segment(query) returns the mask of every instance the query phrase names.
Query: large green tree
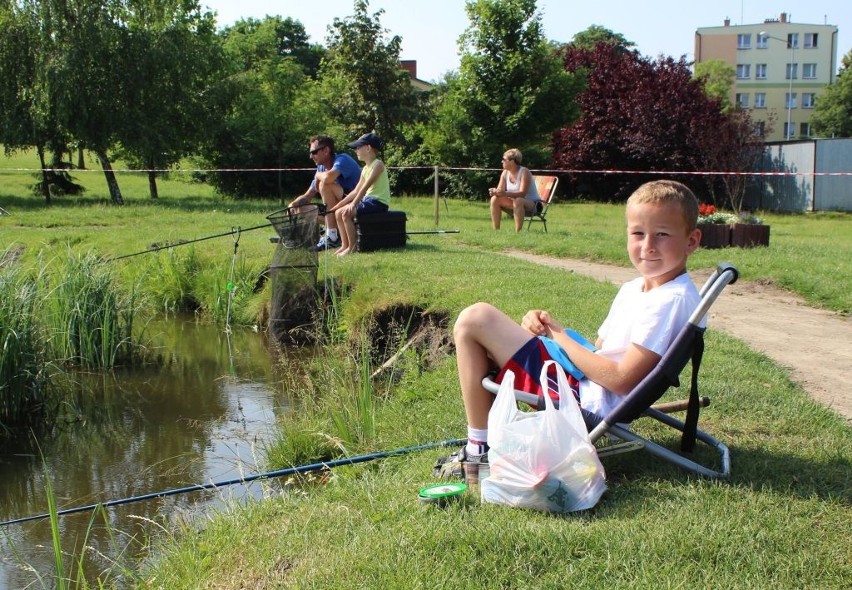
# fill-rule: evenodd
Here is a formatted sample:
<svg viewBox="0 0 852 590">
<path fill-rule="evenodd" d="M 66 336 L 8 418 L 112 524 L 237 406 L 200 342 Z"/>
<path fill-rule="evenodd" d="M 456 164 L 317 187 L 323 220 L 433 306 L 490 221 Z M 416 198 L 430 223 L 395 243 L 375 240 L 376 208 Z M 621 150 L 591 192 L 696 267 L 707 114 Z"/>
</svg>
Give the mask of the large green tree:
<svg viewBox="0 0 852 590">
<path fill-rule="evenodd" d="M 545 38 L 535 0 L 471 0 L 465 3 L 470 24 L 460 39 L 461 63 L 459 74 L 449 76 L 437 102 L 435 119 L 424 139 L 428 148 L 443 165 L 495 166 L 502 152 L 509 147 L 518 147 L 525 155 L 524 163 L 534 166 L 544 164 L 549 158 L 548 146 L 550 135 L 559 128 L 575 119 L 579 112 L 574 99 L 582 87 L 581 78 L 564 70 L 560 58 Z M 482 181 L 467 175 L 475 184 L 457 189 L 484 195 Z"/>
<path fill-rule="evenodd" d="M 387 37 L 387 30 L 382 27 L 380 20 L 383 10 L 370 14 L 368 0 L 354 0 L 354 15 L 341 19 L 336 17 L 329 28 L 328 55 L 321 65 L 320 76 L 319 99 L 324 101 L 330 114 L 328 128 L 345 137 L 355 137 L 367 131 L 374 131 L 388 141 L 400 140 L 403 126 L 416 118 L 416 95 L 408 74 L 400 65 L 400 54 L 402 39 L 398 36 Z"/>
<path fill-rule="evenodd" d="M 116 133 L 120 148 L 117 153 L 132 166 L 147 170 L 151 198 L 157 198 L 157 171 L 170 168 L 183 158 L 196 152 L 207 136 L 213 112 L 208 106 L 207 93 L 211 86 L 224 75 L 224 56 L 212 13 L 201 9 L 198 2 L 185 0 L 133 0 L 127 4 L 130 9 L 127 15 L 123 44 L 125 53 L 132 60 L 126 66 L 131 75 L 123 86 L 124 104 Z"/>
<path fill-rule="evenodd" d="M 220 118 L 211 127 L 211 137 L 201 153 L 207 165 L 226 172 L 213 173 L 208 179 L 221 193 L 237 197 L 275 197 L 283 199 L 297 191 L 301 193 L 308 181 L 308 175 L 284 174 L 282 168 L 311 165 L 306 152 L 309 136 L 324 131 L 327 116 L 323 102 L 317 99 L 316 85 L 310 77 L 319 49 L 309 44 L 303 25 L 297 21 L 269 16 L 262 20 L 247 19 L 223 30 L 221 34 L 229 66 L 229 75 L 208 94 L 208 99 Z"/>
<path fill-rule="evenodd" d="M 0 79 L 4 80 L 0 88 L 0 138 L 7 152 L 35 147 L 41 163 L 42 180 L 39 184 L 40 190 L 48 203 L 54 190 L 78 190 L 66 173 L 60 171 L 65 165 L 62 160 L 70 141 L 70 135 L 61 118 L 59 89 L 62 85 L 61 77 L 55 74 L 60 41 L 51 29 L 51 19 L 44 17 L 50 14 L 50 7 L 42 1 L 8 1 L 0 12 Z"/>
<path fill-rule="evenodd" d="M 813 125 L 815 134 L 819 136 L 836 137 L 852 137 L 852 50 L 844 55 L 841 61 L 841 67 L 836 81 L 828 86 L 824 94 L 820 96 L 816 103 L 814 112 L 811 120 Z"/>
<path fill-rule="evenodd" d="M 4 87 L 0 100 L 3 139 L 9 147 L 35 146 L 40 156 L 46 179 L 42 184 L 45 197 L 50 199 L 49 180 L 45 153 L 52 155 L 51 168 L 66 167 L 61 157 L 75 145 L 94 151 L 103 169 L 113 203 L 124 202 L 111 162 L 119 154 L 129 158 L 132 163 L 151 169 L 167 167 L 191 151 L 205 125 L 203 95 L 218 62 L 215 50 L 217 41 L 211 14 L 202 13 L 196 0 L 21 0 L 5 4 L 1 19 L 0 64 Z M 152 195 L 157 194 L 152 174 Z"/>
</svg>

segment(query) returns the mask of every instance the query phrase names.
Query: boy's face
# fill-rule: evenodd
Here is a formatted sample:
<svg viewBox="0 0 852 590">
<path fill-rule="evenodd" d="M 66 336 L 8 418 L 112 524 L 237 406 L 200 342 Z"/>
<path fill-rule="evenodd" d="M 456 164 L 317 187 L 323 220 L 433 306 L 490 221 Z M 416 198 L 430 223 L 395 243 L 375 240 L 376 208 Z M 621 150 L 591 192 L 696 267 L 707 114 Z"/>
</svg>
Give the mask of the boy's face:
<svg viewBox="0 0 852 590">
<path fill-rule="evenodd" d="M 653 204 L 645 203 L 628 205 L 627 212 L 628 254 L 632 263 L 645 279 L 645 291 L 659 286 L 673 279 L 686 270 L 686 258 L 698 247 L 700 240 L 700 230 L 687 231 L 687 224 L 681 207 L 674 203 Z"/>
</svg>

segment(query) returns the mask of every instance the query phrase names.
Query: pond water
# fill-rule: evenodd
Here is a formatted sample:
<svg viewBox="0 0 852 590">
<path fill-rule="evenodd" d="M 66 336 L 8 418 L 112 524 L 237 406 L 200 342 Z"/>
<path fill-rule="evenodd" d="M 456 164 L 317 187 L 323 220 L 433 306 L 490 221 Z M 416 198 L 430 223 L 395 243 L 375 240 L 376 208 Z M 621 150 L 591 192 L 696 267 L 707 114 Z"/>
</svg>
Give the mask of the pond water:
<svg viewBox="0 0 852 590">
<path fill-rule="evenodd" d="M 156 366 L 105 375 L 74 375 L 77 386 L 93 406 L 80 413 L 72 412 L 53 430 L 0 449 L 0 521 L 48 512 L 45 472 L 60 510 L 189 486 L 233 479 L 263 471 L 264 445 L 275 431 L 276 417 L 289 409 L 275 373 L 274 352 L 268 347 L 266 335 L 247 330 L 226 334 L 221 327 L 200 324 L 188 318 L 170 319 L 149 325 L 147 335 L 159 348 L 164 362 Z M 106 508 L 108 526 L 100 515 L 88 537 L 87 577 L 90 583 L 120 551 L 139 558 L 144 556 L 140 541 L 153 526 L 150 521 L 168 519 L 200 510 L 211 510 L 231 500 L 262 495 L 261 483 L 236 485 L 209 492 L 193 492 Z M 49 518 L 0 527 L 0 590 L 54 587 L 55 566 Z M 59 517 L 61 546 L 66 554 L 66 567 L 77 562 L 93 512 L 85 512 Z"/>
</svg>

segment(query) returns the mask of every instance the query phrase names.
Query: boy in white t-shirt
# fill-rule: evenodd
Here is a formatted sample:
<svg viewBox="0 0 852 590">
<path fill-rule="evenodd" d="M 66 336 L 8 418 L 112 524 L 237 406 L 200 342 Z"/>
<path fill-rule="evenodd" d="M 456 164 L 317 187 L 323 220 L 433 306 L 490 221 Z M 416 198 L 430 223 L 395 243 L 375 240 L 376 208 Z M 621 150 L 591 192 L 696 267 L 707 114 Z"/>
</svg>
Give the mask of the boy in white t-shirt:
<svg viewBox="0 0 852 590">
<path fill-rule="evenodd" d="M 622 285 L 600 329 L 594 348 L 569 335 L 547 310 L 530 310 L 519 324 L 491 305 L 481 302 L 464 309 L 455 323 L 454 332 L 460 385 L 467 419 L 468 441 L 466 446 L 438 463 L 436 469 L 444 475 L 460 475 L 463 462 L 487 462 L 487 417 L 495 396 L 482 387 L 481 379 L 495 365 L 502 368 L 497 380 L 509 369 L 515 374 L 515 388 L 542 395 L 539 377 L 544 361 L 552 358 L 585 378 L 578 380 L 568 376 L 581 407 L 604 416 L 653 369 L 701 299 L 687 272 L 686 260 L 699 245 L 701 233 L 697 227 L 698 201 L 689 188 L 678 182 L 661 180 L 643 184 L 628 199 L 626 209 L 628 256 L 641 276 Z"/>
</svg>

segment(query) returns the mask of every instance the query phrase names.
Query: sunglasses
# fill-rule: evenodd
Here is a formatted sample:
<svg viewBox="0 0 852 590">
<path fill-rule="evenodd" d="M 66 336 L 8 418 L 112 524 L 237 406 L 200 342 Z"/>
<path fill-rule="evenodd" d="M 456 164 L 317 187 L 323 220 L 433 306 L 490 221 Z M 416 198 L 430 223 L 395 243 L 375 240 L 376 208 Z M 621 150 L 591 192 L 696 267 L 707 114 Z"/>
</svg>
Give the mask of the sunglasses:
<svg viewBox="0 0 852 590">
<path fill-rule="evenodd" d="M 322 146 L 312 150 L 309 150 L 309 154 L 311 155 L 315 155 L 325 147 L 326 146 Z"/>
</svg>

